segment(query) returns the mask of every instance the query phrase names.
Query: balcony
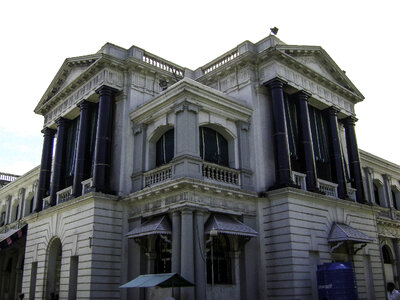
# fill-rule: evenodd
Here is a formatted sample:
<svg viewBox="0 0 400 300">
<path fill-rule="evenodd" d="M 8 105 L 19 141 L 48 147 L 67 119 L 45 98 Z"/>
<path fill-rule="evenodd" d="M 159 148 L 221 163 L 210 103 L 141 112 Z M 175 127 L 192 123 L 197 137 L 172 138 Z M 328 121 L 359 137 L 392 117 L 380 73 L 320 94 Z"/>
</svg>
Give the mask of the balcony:
<svg viewBox="0 0 400 300">
<path fill-rule="evenodd" d="M 219 165 L 203 161 L 202 166 L 202 175 L 205 179 L 216 182 L 226 184 L 238 186 L 240 186 L 240 171 Z"/>
<path fill-rule="evenodd" d="M 303 190 L 305 190 L 307 189 L 306 184 L 306 176 L 305 174 L 293 171 L 292 172 L 292 178 L 293 182 Z"/>
<path fill-rule="evenodd" d="M 327 181 L 320 179 L 318 179 L 318 188 L 328 196 L 331 197 L 338 198 L 338 195 L 337 190 L 338 184 L 337 184 Z"/>
<path fill-rule="evenodd" d="M 219 165 L 203 161 L 201 165 L 202 175 L 205 181 L 238 187 L 240 187 L 240 171 Z M 156 185 L 172 179 L 173 175 L 173 165 L 174 164 L 170 163 L 144 173 L 143 182 L 144 186 L 148 187 Z"/>
<path fill-rule="evenodd" d="M 158 184 L 171 179 L 172 177 L 172 164 L 170 163 L 144 173 L 144 186 L 147 187 Z"/>
<path fill-rule="evenodd" d="M 72 186 L 71 186 L 57 192 L 57 204 L 59 204 L 67 201 L 73 198 L 72 190 Z"/>
</svg>

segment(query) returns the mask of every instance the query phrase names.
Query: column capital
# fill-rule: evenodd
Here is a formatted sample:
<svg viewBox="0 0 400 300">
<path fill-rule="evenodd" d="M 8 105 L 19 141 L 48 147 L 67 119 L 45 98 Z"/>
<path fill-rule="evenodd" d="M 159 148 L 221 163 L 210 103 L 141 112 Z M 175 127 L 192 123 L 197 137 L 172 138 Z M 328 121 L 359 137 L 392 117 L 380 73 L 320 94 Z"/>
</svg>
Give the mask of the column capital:
<svg viewBox="0 0 400 300">
<path fill-rule="evenodd" d="M 85 99 L 82 100 L 77 103 L 77 107 L 81 108 L 79 109 L 81 110 L 88 109 L 90 107 L 91 103 Z"/>
<path fill-rule="evenodd" d="M 185 101 L 182 102 L 178 104 L 174 107 L 174 113 L 176 114 L 180 112 L 185 110 L 195 112 L 193 113 L 198 113 L 199 111 L 199 107 L 196 105 L 185 100 Z"/>
<path fill-rule="evenodd" d="M 106 85 L 103 85 L 97 89 L 96 92 L 98 94 L 101 96 L 110 96 L 114 95 L 119 91 L 116 89 Z"/>
<path fill-rule="evenodd" d="M 301 90 L 296 93 L 295 94 L 299 100 L 307 101 L 307 103 L 309 99 L 312 95 L 312 94 L 305 90 Z"/>
<path fill-rule="evenodd" d="M 337 116 L 340 111 L 341 111 L 339 107 L 335 106 L 332 106 L 330 107 L 326 109 L 325 110 L 330 114 L 328 115 L 332 115 Z"/>
<path fill-rule="evenodd" d="M 46 127 L 41 130 L 41 131 L 45 137 L 53 137 L 55 135 L 56 131 L 57 130 L 47 127 Z"/>
<path fill-rule="evenodd" d="M 344 125 L 349 126 L 347 125 L 351 125 L 354 126 L 355 124 L 358 120 L 354 115 L 351 115 L 351 116 L 344 118 L 343 121 Z"/>
<path fill-rule="evenodd" d="M 284 80 L 278 77 L 275 78 L 271 80 L 270 80 L 263 84 L 264 85 L 270 88 L 283 88 L 283 86 L 287 84 L 287 81 Z"/>
<path fill-rule="evenodd" d="M 55 120 L 57 121 L 55 121 L 58 126 L 58 127 L 66 125 L 69 121 L 68 119 L 61 117 L 60 117 Z"/>
<path fill-rule="evenodd" d="M 140 134 L 142 132 L 146 130 L 148 125 L 144 123 L 139 123 L 141 124 L 134 123 L 132 122 L 131 124 L 134 136 L 135 135 Z"/>
<path fill-rule="evenodd" d="M 240 130 L 242 130 L 249 131 L 250 127 L 250 122 L 239 120 L 237 122 L 236 120 L 236 124 Z"/>
</svg>

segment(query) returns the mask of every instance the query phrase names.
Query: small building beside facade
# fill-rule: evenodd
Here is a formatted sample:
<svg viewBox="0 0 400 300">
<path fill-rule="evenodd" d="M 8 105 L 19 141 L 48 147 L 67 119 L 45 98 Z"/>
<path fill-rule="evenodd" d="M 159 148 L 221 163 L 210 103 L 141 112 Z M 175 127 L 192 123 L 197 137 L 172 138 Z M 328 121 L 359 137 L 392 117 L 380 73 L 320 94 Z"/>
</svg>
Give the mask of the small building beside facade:
<svg viewBox="0 0 400 300">
<path fill-rule="evenodd" d="M 177 299 L 318 299 L 317 267 L 324 263 L 338 262 L 350 263 L 359 299 L 386 299 L 385 285 L 388 281 L 400 285 L 400 166 L 358 149 L 355 128 L 356 121 L 355 106 L 365 98 L 322 47 L 288 45 L 271 35 L 257 43 L 245 42 L 196 70 L 187 69 L 134 46 L 126 49 L 107 43 L 96 54 L 66 59 L 36 107 L 35 112 L 44 116 L 42 157 L 40 165 L 0 189 L 0 299 L 17 299 L 22 292 L 25 299 L 161 299 L 173 295 Z M 193 283 L 195 287 L 119 289 L 121 285 L 141 275 L 174 272 Z"/>
</svg>

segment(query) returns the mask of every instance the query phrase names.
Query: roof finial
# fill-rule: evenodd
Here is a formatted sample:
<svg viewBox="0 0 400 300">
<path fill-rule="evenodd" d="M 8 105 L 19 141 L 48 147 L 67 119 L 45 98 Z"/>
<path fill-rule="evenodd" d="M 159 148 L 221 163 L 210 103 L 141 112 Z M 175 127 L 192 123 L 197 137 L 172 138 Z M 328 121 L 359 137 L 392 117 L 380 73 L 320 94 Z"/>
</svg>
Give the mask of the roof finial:
<svg viewBox="0 0 400 300">
<path fill-rule="evenodd" d="M 270 28 L 271 34 L 276 35 L 277 35 L 279 29 L 276 27 L 272 27 L 274 28 Z"/>
</svg>

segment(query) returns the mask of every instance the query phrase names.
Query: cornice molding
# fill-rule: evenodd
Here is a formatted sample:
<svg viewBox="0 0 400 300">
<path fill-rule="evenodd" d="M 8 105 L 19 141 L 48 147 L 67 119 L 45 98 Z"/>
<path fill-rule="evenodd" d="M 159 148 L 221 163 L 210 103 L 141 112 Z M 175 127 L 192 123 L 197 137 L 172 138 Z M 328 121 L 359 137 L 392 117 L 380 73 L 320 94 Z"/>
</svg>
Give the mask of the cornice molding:
<svg viewBox="0 0 400 300">
<path fill-rule="evenodd" d="M 238 103 L 238 100 L 230 97 L 218 91 L 187 78 L 183 79 L 153 99 L 139 107 L 129 115 L 131 120 L 136 123 L 150 122 L 152 120 L 164 115 L 181 102 L 183 101 L 198 106 L 200 110 L 208 111 L 212 111 L 217 114 L 233 120 L 239 120 L 248 121 L 251 117 L 252 113 L 252 109 L 242 104 Z"/>
</svg>

